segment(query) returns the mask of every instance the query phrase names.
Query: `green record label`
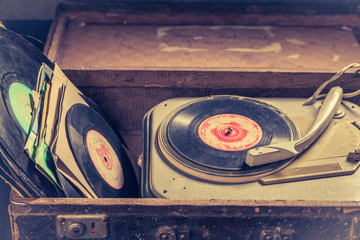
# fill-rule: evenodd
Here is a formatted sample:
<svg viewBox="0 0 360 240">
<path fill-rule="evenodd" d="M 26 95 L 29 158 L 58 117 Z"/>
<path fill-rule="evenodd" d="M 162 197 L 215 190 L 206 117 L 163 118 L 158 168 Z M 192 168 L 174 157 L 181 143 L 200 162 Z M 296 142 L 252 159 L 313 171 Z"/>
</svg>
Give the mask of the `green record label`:
<svg viewBox="0 0 360 240">
<path fill-rule="evenodd" d="M 32 114 L 31 102 L 32 92 L 28 87 L 21 83 L 12 83 L 9 89 L 9 98 L 11 106 L 17 120 L 23 129 L 27 134 L 29 133 L 30 129 Z"/>
</svg>

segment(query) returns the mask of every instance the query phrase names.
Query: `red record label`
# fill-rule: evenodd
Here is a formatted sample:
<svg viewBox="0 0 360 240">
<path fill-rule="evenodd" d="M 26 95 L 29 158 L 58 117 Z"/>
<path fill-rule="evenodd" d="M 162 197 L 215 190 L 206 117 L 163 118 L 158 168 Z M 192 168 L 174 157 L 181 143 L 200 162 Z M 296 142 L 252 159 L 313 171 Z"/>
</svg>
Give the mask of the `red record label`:
<svg viewBox="0 0 360 240">
<path fill-rule="evenodd" d="M 253 120 L 244 116 L 233 114 L 219 114 L 206 119 L 200 124 L 198 130 L 198 134 L 200 138 L 204 143 L 213 148 L 225 151 L 239 151 L 249 149 L 259 143 L 262 137 L 262 130 L 260 126 Z"/>
<path fill-rule="evenodd" d="M 94 130 L 87 131 L 86 140 L 87 148 L 89 152 L 90 157 L 94 165 L 101 176 L 110 186 L 116 189 L 122 189 L 124 182 L 124 177 L 122 168 L 119 160 L 115 152 L 109 143 L 104 136 L 98 132 Z"/>
</svg>

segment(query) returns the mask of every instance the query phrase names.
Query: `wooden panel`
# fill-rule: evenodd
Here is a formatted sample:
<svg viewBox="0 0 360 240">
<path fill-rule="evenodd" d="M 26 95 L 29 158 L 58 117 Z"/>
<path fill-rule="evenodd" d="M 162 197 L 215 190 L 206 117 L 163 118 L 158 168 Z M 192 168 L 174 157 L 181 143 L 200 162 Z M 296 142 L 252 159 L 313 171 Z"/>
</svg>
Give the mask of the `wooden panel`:
<svg viewBox="0 0 360 240">
<path fill-rule="evenodd" d="M 265 201 L 243 200 L 179 200 L 157 199 L 45 199 L 26 199 L 20 198 L 13 194 L 10 209 L 14 239 L 57 239 L 56 224 L 57 215 L 71 216 L 75 214 L 80 215 L 104 214 L 108 216 L 109 228 L 109 234 L 107 239 L 162 239 L 159 233 L 170 234 L 174 233 L 176 237 L 171 239 L 183 239 L 177 235 L 183 233 L 189 239 L 259 239 L 264 230 L 277 231 L 293 231 L 292 239 L 356 239 L 359 235 L 357 218 L 359 213 L 359 202 L 324 202 L 302 201 Z"/>
<path fill-rule="evenodd" d="M 216 70 L 229 71 L 273 71 L 282 72 L 286 71 L 306 72 L 333 71 L 358 60 L 360 53 L 360 47 L 352 32 L 348 28 L 342 29 L 303 27 L 255 26 L 232 25 L 190 26 L 127 26 L 104 24 L 90 24 L 82 22 L 70 22 L 62 38 L 61 49 L 57 54 L 55 60 L 65 69 L 104 69 L 115 70 L 120 69 L 143 70 L 185 70 L 212 71 Z"/>
<path fill-rule="evenodd" d="M 152 7 L 145 10 L 148 5 L 134 9 L 121 5 L 110 6 L 104 5 L 99 9 L 91 8 L 91 5 L 84 9 L 74 7 L 69 10 L 65 6 L 58 14 L 58 19 L 45 51 L 51 60 L 55 60 L 64 69 L 89 70 L 159 70 L 257 72 L 333 72 L 356 60 L 360 50 L 354 31 L 359 22 L 357 15 L 341 12 L 337 15 L 331 15 L 326 12 L 317 15 L 316 11 L 309 14 L 309 9 L 298 8 L 298 12 L 292 15 L 288 13 L 294 10 L 294 6 L 270 8 L 278 13 L 260 14 L 264 7 L 257 6 L 252 8 L 237 5 L 226 8 L 212 5 L 204 5 L 202 9 L 193 7 L 187 11 L 166 5 L 168 11 L 164 11 L 164 6 Z"/>
</svg>

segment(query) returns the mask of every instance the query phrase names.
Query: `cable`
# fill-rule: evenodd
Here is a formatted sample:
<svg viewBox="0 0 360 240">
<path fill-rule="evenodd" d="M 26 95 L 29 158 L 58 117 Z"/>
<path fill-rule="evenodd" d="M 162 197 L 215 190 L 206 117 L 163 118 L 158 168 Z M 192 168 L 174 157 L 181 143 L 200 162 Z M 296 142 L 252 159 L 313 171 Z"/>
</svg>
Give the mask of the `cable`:
<svg viewBox="0 0 360 240">
<path fill-rule="evenodd" d="M 345 73 L 348 69 L 353 68 L 360 68 L 360 64 L 356 63 L 353 63 L 347 66 L 342 69 L 332 77 L 321 85 L 310 98 L 307 99 L 303 104 L 303 106 L 310 105 L 314 104 L 316 101 L 317 100 L 325 98 L 325 96 L 328 94 L 323 94 L 319 95 L 324 88 L 330 83 L 336 80 Z M 360 89 L 356 91 L 351 93 L 347 93 L 343 95 L 343 98 L 350 98 L 360 95 Z"/>
</svg>

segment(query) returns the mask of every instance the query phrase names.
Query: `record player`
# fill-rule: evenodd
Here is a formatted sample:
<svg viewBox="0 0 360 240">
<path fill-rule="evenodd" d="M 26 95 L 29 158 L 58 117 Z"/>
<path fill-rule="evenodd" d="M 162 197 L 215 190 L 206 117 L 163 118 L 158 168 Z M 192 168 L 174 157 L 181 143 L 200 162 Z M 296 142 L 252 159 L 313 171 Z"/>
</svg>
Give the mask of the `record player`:
<svg viewBox="0 0 360 240">
<path fill-rule="evenodd" d="M 229 95 L 219 95 L 197 98 L 176 98 L 165 101 L 156 106 L 147 113 L 144 120 L 142 190 L 142 197 L 151 197 L 181 199 L 221 199 L 302 200 L 358 200 L 358 194 L 355 190 L 359 184 L 360 172 L 356 171 L 359 165 L 358 161 L 360 138 L 360 107 L 342 99 L 343 93 L 341 87 L 333 87 L 327 95 L 324 101 L 314 101 L 320 91 L 325 87 L 326 83 L 314 95 L 310 101 L 302 98 L 251 98 Z"/>
</svg>

